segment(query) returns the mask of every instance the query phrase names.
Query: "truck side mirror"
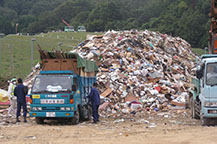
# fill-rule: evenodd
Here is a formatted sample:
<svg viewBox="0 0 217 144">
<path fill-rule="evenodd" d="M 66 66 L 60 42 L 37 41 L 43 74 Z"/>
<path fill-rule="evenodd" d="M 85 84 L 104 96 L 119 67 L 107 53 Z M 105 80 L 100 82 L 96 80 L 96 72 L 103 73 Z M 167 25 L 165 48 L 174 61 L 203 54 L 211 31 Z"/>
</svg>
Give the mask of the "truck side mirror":
<svg viewBox="0 0 217 144">
<path fill-rule="evenodd" d="M 197 70 L 196 72 L 196 76 L 199 80 L 200 79 L 203 77 L 203 70 L 201 69 L 199 70 Z"/>
<path fill-rule="evenodd" d="M 72 91 L 76 91 L 77 89 L 76 85 L 72 85 Z"/>
</svg>

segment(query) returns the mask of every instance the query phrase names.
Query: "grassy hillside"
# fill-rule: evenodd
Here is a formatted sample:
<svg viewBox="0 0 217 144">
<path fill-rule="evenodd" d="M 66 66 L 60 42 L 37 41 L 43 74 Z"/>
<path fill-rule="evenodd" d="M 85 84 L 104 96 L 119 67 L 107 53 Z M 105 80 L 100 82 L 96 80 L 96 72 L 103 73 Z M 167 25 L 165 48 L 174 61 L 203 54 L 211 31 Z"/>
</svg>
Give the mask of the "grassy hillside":
<svg viewBox="0 0 217 144">
<path fill-rule="evenodd" d="M 204 49 L 198 48 L 192 48 L 192 52 L 198 55 L 198 56 L 202 56 L 200 55 L 207 53 Z"/>
<path fill-rule="evenodd" d="M 50 50 L 59 48 L 58 47 L 58 43 L 62 42 L 63 44 L 60 49 L 67 50 L 71 50 L 81 42 L 86 39 L 86 35 L 89 34 L 97 34 L 95 33 L 83 33 L 73 32 L 69 33 L 63 32 L 51 32 L 53 33 L 41 34 L 34 36 L 25 36 L 9 35 L 3 38 L 0 43 L 1 47 L 0 76 L 5 77 L 12 77 L 12 76 L 25 78 L 24 77 L 31 72 L 31 56 L 32 38 L 33 38 L 37 39 L 34 42 L 34 65 L 38 62 L 40 61 L 39 52 L 38 54 L 37 45 L 38 44 L 40 45 L 42 49 Z"/>
</svg>

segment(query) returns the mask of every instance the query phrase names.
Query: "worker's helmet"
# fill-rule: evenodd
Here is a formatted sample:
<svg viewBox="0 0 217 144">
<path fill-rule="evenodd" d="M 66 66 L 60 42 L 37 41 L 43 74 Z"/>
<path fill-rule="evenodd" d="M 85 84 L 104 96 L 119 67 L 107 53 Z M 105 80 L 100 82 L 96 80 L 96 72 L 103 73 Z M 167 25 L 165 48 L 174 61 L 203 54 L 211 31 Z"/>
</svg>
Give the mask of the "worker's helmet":
<svg viewBox="0 0 217 144">
<path fill-rule="evenodd" d="M 13 78 L 12 77 L 11 82 L 14 82 L 15 81 L 16 83 L 16 78 Z"/>
</svg>

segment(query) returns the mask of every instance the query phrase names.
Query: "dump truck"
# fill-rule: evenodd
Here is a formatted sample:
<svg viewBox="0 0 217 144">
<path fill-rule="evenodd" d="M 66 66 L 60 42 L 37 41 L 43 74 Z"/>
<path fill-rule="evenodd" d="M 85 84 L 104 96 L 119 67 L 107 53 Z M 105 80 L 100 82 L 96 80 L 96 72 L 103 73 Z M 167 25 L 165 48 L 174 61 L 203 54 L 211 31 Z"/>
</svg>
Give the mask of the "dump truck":
<svg viewBox="0 0 217 144">
<path fill-rule="evenodd" d="M 206 126 L 204 125 L 209 125 L 211 124 L 211 120 L 213 120 L 217 118 L 217 54 L 217 4 L 217 0 L 211 0 L 211 11 L 210 15 L 211 19 L 211 27 L 209 33 L 210 33 L 209 42 L 209 54 L 202 55 L 197 61 L 196 69 L 196 77 L 191 78 L 193 84 L 192 89 L 189 90 L 189 96 L 188 103 L 191 109 L 191 114 L 192 118 L 199 119 L 201 120 L 201 125 Z"/>
<path fill-rule="evenodd" d="M 206 55 L 202 55 L 200 59 L 197 63 L 197 66 L 196 77 L 192 79 L 193 88 L 189 91 L 189 102 L 191 110 L 191 114 L 192 118 L 199 119 L 201 120 L 201 125 L 205 126 L 206 125 L 210 125 L 211 120 L 217 118 L 217 55 L 208 54 Z"/>
<path fill-rule="evenodd" d="M 30 116 L 35 117 L 37 124 L 42 124 L 45 119 L 56 119 L 62 122 L 62 120 L 71 122 L 73 124 L 77 124 L 81 120 L 89 120 L 91 113 L 91 109 L 88 103 L 87 97 L 92 87 L 92 85 L 96 80 L 96 74 L 98 69 L 95 62 L 83 59 L 76 53 L 64 53 L 59 51 L 55 52 L 49 52 L 40 50 L 42 70 L 41 69 L 40 74 L 35 77 L 32 87 L 30 96 L 31 100 L 30 109 Z"/>
</svg>

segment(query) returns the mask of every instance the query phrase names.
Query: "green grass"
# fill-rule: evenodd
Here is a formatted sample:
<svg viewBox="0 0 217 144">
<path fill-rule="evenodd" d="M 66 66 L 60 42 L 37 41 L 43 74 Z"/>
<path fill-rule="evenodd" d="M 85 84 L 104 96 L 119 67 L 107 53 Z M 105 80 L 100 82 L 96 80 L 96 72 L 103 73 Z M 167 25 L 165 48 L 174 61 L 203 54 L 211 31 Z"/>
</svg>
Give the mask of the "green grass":
<svg viewBox="0 0 217 144">
<path fill-rule="evenodd" d="M 191 49 L 193 53 L 197 54 L 198 56 L 202 56 L 200 55 L 205 54 L 205 50 L 200 48 L 193 48 Z"/>
<path fill-rule="evenodd" d="M 61 49 L 66 50 L 71 50 L 76 47 L 79 43 L 86 39 L 86 35 L 89 34 L 100 34 L 100 33 L 68 32 L 53 32 L 51 33 L 41 34 L 34 36 L 25 36 L 9 35 L 1 39 L 0 44 L 1 48 L 0 75 L 2 77 L 19 77 L 23 78 L 27 76 L 31 71 L 31 51 L 32 43 L 31 39 L 35 37 L 36 41 L 34 41 L 34 65 L 38 62 L 40 61 L 39 53 L 37 49 L 37 44 L 39 44 L 43 50 L 44 49 L 45 49 L 49 51 L 53 49 L 57 49 L 58 47 L 58 43 L 61 42 L 64 44 L 61 47 Z"/>
</svg>

